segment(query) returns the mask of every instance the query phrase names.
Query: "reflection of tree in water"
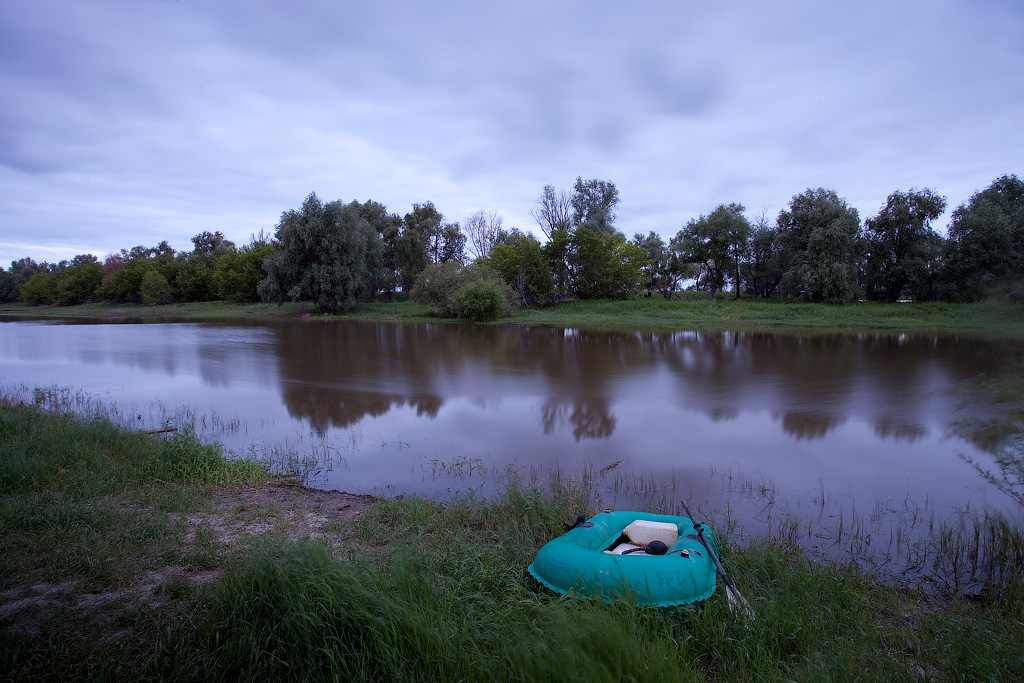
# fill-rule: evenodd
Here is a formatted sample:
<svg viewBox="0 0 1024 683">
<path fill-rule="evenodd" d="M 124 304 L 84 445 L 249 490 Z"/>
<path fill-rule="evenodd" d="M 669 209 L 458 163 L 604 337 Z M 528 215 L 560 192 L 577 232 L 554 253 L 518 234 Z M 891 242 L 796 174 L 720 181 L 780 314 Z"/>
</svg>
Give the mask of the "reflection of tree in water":
<svg viewBox="0 0 1024 683">
<path fill-rule="evenodd" d="M 998 373 L 1018 353 L 1021 346 L 981 340 L 943 339 L 934 337 L 884 334 L 871 335 L 832 334 L 801 336 L 770 333 L 682 333 L 657 334 L 646 340 L 651 356 L 662 360 L 676 378 L 682 404 L 692 406 L 716 421 L 732 410 L 768 408 L 785 432 L 799 439 L 821 439 L 853 413 L 865 414 L 872 422 L 878 437 L 912 441 L 925 437 L 926 412 L 935 409 L 922 397 L 952 379 L 967 379 L 983 369 Z"/>
<path fill-rule="evenodd" d="M 1019 435 L 1017 439 L 1007 446 L 998 450 L 994 455 L 998 472 L 983 467 L 969 458 L 966 458 L 978 471 L 985 478 L 999 489 L 1013 498 L 1019 505 L 1024 506 L 1024 435 Z"/>
<path fill-rule="evenodd" d="M 399 408 L 407 404 L 417 409 L 417 416 L 435 418 L 443 402 L 439 397 L 415 397 L 407 399 L 398 396 L 378 394 L 367 392 L 351 392 L 321 387 L 315 388 L 303 387 L 296 390 L 285 390 L 283 397 L 289 413 L 292 417 L 309 420 L 310 426 L 322 437 L 329 427 L 346 428 L 358 422 L 366 416 L 377 417 L 385 414 L 393 408 Z"/>
<path fill-rule="evenodd" d="M 974 440 L 970 427 L 964 424 L 959 425 L 953 430 L 973 442 L 982 450 L 993 455 L 995 463 L 994 469 L 963 453 L 959 455 L 977 470 L 979 474 L 997 488 L 1007 494 L 1020 505 L 1024 507 L 1024 421 L 1008 428 L 1004 425 L 1001 430 L 991 424 L 975 424 Z M 993 435 L 993 431 L 1002 431 L 1002 435 L 996 439 Z"/>
<path fill-rule="evenodd" d="M 784 431 L 800 440 L 805 439 L 810 440 L 824 438 L 831 429 L 845 421 L 837 419 L 833 416 L 824 413 L 802 412 L 788 412 L 782 415 L 782 426 Z"/>
<path fill-rule="evenodd" d="M 738 409 L 734 407 L 729 407 L 715 406 L 707 409 L 707 412 L 712 421 L 717 422 L 727 420 L 734 420 L 738 417 L 739 413 Z"/>
<path fill-rule="evenodd" d="M 315 429 L 351 425 L 364 416 L 380 416 L 396 406 L 414 404 L 421 415 L 433 416 L 447 397 L 488 397 L 496 379 L 520 395 L 542 395 L 547 402 L 541 416 L 544 433 L 570 426 L 577 440 L 612 437 L 617 425 L 610 407 L 622 391 L 643 391 L 641 382 L 651 381 L 659 392 L 674 386 L 675 396 L 652 392 L 652 399 L 703 413 L 715 421 L 734 419 L 746 411 L 768 411 L 788 434 L 800 439 L 821 439 L 854 414 L 870 419 L 879 437 L 911 441 L 922 438 L 934 404 L 920 399 L 933 389 L 984 371 L 997 372 L 1007 363 L 1005 351 L 1018 346 L 902 335 L 837 335 L 803 336 L 763 333 L 677 333 L 624 334 L 540 328 L 522 329 L 460 326 L 337 324 L 289 324 L 276 332 L 276 351 L 284 398 L 292 416 L 309 417 Z"/>
<path fill-rule="evenodd" d="M 902 441 L 914 442 L 926 436 L 928 432 L 927 429 L 920 425 L 903 423 L 883 417 L 876 420 L 874 427 L 874 431 L 877 436 L 884 439 L 889 438 Z"/>
<path fill-rule="evenodd" d="M 550 401 L 542 407 L 542 421 L 544 433 L 549 434 L 553 432 L 556 426 L 568 424 L 572 426 L 576 441 L 587 438 L 593 439 L 610 437 L 614 431 L 616 424 L 616 418 L 609 414 L 607 404 L 603 402 L 576 402 L 572 404 L 570 414 L 570 406 L 566 403 L 562 403 L 555 401 Z"/>
<path fill-rule="evenodd" d="M 293 324 L 279 328 L 276 341 L 282 397 L 290 415 L 300 419 L 308 419 L 312 428 L 321 435 L 329 428 L 346 428 L 366 417 L 379 417 L 392 409 L 407 405 L 416 408 L 418 416 L 435 418 L 444 400 L 432 390 L 434 381 L 453 360 L 448 348 L 430 326 L 403 326 L 328 324 Z"/>
<path fill-rule="evenodd" d="M 963 389 L 970 398 L 965 404 L 975 407 L 979 404 L 985 405 L 992 415 L 985 418 L 967 417 L 954 423 L 953 432 L 994 457 L 995 468 L 979 463 L 976 459 L 961 453 L 961 457 L 975 468 L 982 477 L 1015 500 L 1018 505 L 1024 506 L 1024 365 L 1016 368 L 1014 377 L 995 380 L 986 379 Z"/>
</svg>

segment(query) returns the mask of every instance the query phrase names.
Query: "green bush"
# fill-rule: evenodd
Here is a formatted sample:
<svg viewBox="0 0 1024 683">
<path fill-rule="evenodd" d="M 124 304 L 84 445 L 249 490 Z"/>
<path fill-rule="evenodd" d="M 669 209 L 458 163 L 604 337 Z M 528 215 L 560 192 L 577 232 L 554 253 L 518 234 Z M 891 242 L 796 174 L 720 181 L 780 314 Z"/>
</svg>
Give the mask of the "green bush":
<svg viewBox="0 0 1024 683">
<path fill-rule="evenodd" d="M 457 262 L 431 264 L 419 275 L 411 295 L 413 300 L 431 307 L 436 315 L 442 317 L 458 317 L 476 321 L 493 320 L 503 315 L 509 315 L 517 309 L 519 297 L 500 275 L 487 266 L 477 263 L 465 266 Z"/>
<path fill-rule="evenodd" d="M 70 267 L 57 277 L 54 285 L 55 301 L 58 305 L 69 306 L 82 304 L 90 301 L 94 298 L 102 280 L 101 266 L 95 262 L 89 262 Z"/>
<path fill-rule="evenodd" d="M 419 275 L 411 292 L 411 298 L 418 303 L 426 305 L 432 308 L 435 315 L 442 317 L 453 317 L 453 296 L 464 281 L 462 273 L 464 269 L 461 263 L 455 262 L 429 264 Z"/>
<path fill-rule="evenodd" d="M 174 299 L 174 294 L 166 277 L 156 270 L 150 270 L 145 273 L 142 279 L 140 286 L 140 296 L 143 303 L 149 305 L 165 304 L 172 303 Z"/>
<path fill-rule="evenodd" d="M 457 291 L 455 299 L 455 316 L 461 318 L 476 322 L 494 321 L 504 312 L 504 300 L 498 284 L 488 281 L 481 280 L 466 283 Z"/>
<path fill-rule="evenodd" d="M 247 303 L 260 301 L 257 291 L 258 284 L 265 276 L 263 265 L 264 259 L 273 256 L 273 246 L 262 240 L 256 240 L 238 250 L 230 250 L 219 259 L 215 270 L 214 277 L 219 297 L 225 300 Z"/>
<path fill-rule="evenodd" d="M 31 305 L 44 305 L 53 303 L 55 296 L 55 277 L 49 273 L 40 272 L 33 275 L 19 288 L 19 296 L 20 300 Z"/>
</svg>

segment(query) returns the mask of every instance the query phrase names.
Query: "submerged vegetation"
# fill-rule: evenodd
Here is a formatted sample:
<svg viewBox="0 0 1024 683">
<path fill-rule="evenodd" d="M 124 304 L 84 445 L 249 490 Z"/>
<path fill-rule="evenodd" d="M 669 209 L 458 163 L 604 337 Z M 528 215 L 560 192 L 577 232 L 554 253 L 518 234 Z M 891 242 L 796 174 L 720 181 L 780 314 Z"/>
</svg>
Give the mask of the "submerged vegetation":
<svg viewBox="0 0 1024 683">
<path fill-rule="evenodd" d="M 495 500 L 464 499 L 441 505 L 414 498 L 343 503 L 301 511 L 291 503 L 306 490 L 274 483 L 267 465 L 225 456 L 218 447 L 200 443 L 192 431 L 145 434 L 101 410 L 69 412 L 52 392 L 21 400 L 5 396 L 0 407 L 0 670 L 12 680 L 106 679 L 111 680 L 620 680 L 681 681 L 820 680 L 1022 680 L 1021 622 L 1024 618 L 1024 547 L 1019 529 L 989 521 L 958 536 L 936 530 L 945 555 L 984 559 L 969 594 L 953 585 L 938 591 L 881 582 L 854 563 L 817 562 L 786 534 L 725 548 L 723 560 L 758 616 L 749 624 L 733 617 L 722 594 L 716 594 L 694 613 L 657 612 L 623 604 L 606 605 L 538 591 L 523 571 L 540 545 L 563 531 L 562 521 L 595 511 L 593 494 L 578 481 L 511 482 Z"/>
</svg>

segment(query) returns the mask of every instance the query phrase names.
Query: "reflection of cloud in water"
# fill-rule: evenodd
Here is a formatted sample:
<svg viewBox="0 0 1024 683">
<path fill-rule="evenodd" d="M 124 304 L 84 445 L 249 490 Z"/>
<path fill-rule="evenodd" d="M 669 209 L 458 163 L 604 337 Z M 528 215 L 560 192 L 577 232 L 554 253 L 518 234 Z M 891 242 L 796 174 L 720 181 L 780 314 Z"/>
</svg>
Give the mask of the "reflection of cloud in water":
<svg viewBox="0 0 1024 683">
<path fill-rule="evenodd" d="M 551 434 L 557 426 L 571 425 L 576 442 L 587 438 L 594 439 L 611 437 L 616 425 L 616 418 L 609 413 L 607 403 L 583 402 L 576 401 L 572 404 L 571 411 L 568 403 L 551 400 L 542 407 L 542 422 L 544 434 Z"/>
</svg>

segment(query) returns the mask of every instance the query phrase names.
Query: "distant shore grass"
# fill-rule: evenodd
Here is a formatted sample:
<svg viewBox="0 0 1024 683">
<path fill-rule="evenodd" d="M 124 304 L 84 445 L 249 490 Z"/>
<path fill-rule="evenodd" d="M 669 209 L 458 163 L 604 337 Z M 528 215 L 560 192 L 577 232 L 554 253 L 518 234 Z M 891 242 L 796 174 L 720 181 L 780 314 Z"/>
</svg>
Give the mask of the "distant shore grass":
<svg viewBox="0 0 1024 683">
<path fill-rule="evenodd" d="M 989 337 L 1024 336 L 1024 303 L 999 301 L 965 304 L 938 303 L 889 303 L 867 302 L 839 305 L 722 299 L 711 301 L 705 294 L 687 292 L 682 300 L 666 301 L 662 297 L 569 302 L 525 309 L 490 324 L 557 327 L 628 332 L 711 331 L 871 332 L 955 333 Z M 322 320 L 338 319 L 383 322 L 461 322 L 433 317 L 427 307 L 408 301 L 362 303 L 339 316 L 321 316 L 312 304 L 235 304 L 227 302 L 192 303 L 158 306 L 90 304 L 68 307 L 9 304 L 0 308 L 0 314 L 23 316 L 57 316 L 102 318 L 109 320 L 145 321 L 262 320 L 306 318 Z"/>
<path fill-rule="evenodd" d="M 1021 622 L 1024 618 L 1024 566 L 1012 559 L 997 582 L 972 595 L 930 594 L 912 586 L 888 586 L 851 565 L 815 563 L 784 539 L 766 538 L 745 548 L 726 545 L 723 560 L 758 616 L 752 624 L 736 620 L 720 590 L 695 613 L 656 612 L 624 604 L 608 605 L 538 591 L 523 571 L 540 545 L 563 531 L 562 521 L 591 511 L 586 493 L 565 483 L 547 488 L 512 482 L 498 500 L 463 499 L 440 505 L 412 497 L 383 500 L 311 537 L 292 517 L 243 502 L 270 478 L 260 463 L 227 459 L 217 446 L 202 445 L 190 432 L 148 435 L 112 423 L 99 414 L 84 418 L 5 398 L 0 406 L 0 680 L 95 680 L 521 681 L 1022 680 Z M 213 501 L 227 489 L 243 503 L 224 512 L 230 520 L 257 512 L 277 521 L 271 532 L 219 537 L 211 518 Z"/>
<path fill-rule="evenodd" d="M 694 300 L 668 301 L 658 298 L 611 301 L 568 302 L 538 309 L 524 309 L 511 321 L 520 324 L 625 331 L 719 330 L 752 331 L 759 330 L 845 332 L 868 331 L 903 332 L 952 332 L 999 336 L 1024 336 L 1024 305 L 1007 302 L 990 302 L 970 304 L 928 303 L 889 303 L 864 302 L 842 305 L 791 303 L 720 299 L 714 302 L 699 296 Z"/>
</svg>

